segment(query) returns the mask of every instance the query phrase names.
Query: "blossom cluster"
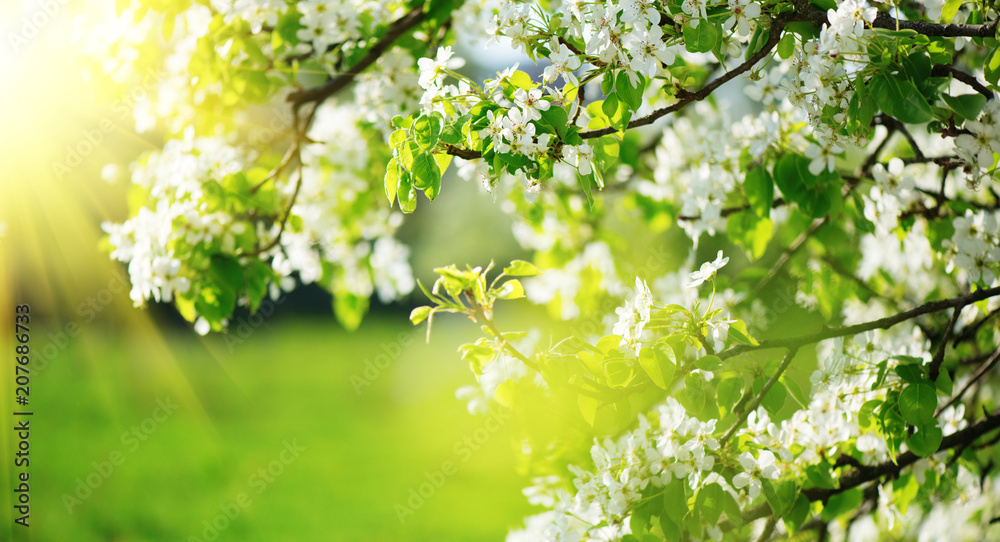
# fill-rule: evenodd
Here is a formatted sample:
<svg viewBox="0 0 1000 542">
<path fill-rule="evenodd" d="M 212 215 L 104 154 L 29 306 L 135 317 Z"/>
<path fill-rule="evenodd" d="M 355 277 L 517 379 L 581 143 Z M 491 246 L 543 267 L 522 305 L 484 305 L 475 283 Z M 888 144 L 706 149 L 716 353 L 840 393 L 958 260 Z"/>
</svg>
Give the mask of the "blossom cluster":
<svg viewBox="0 0 1000 542">
<path fill-rule="evenodd" d="M 220 182 L 229 173 L 235 173 L 244 168 L 247 158 L 237 149 L 218 139 L 189 138 L 172 140 L 160 151 L 149 154 L 144 162 L 134 168 L 133 183 L 147 191 L 153 204 L 137 209 L 135 215 L 122 224 L 106 223 L 101 226 L 109 235 L 108 241 L 112 248 L 111 257 L 128 265 L 132 286 L 130 297 L 137 306 L 149 300 L 171 302 L 175 293 L 188 293 L 196 271 L 181 264 L 193 247 L 211 247 L 219 252 L 234 253 L 241 238 L 253 234 L 252 228 L 248 231 L 247 224 L 236 221 L 222 210 L 206 213 L 203 207 L 205 200 L 205 183 L 211 181 Z"/>
<path fill-rule="evenodd" d="M 951 239 L 951 244 L 955 253 L 953 265 L 966 271 L 968 282 L 973 284 L 982 282 L 987 285 L 995 285 L 1000 277 L 1000 226 L 1000 212 L 984 210 L 973 211 L 969 209 L 964 216 L 957 217 L 953 220 L 954 234 Z"/>
<path fill-rule="evenodd" d="M 267 177 L 263 170 L 250 168 L 254 154 L 217 138 L 186 137 L 169 141 L 162 150 L 149 153 L 131 170 L 132 183 L 146 192 L 146 200 L 124 224 L 105 223 L 113 258 L 128 264 L 133 287 L 131 297 L 137 305 L 149 300 L 171 302 L 180 293 L 190 302 L 220 284 L 206 283 L 204 275 L 214 259 L 225 258 L 264 263 L 270 271 L 259 277 L 259 288 L 268 288 L 272 298 L 300 283 L 319 283 L 336 295 L 353 295 L 366 299 L 375 293 L 385 303 L 408 293 L 416 286 L 408 263 L 409 249 L 393 237 L 403 217 L 387 208 L 368 180 L 369 155 L 368 136 L 360 131 L 358 113 L 352 108 L 323 107 L 309 133 L 316 143 L 304 146 L 300 154 L 301 166 L 285 183 Z M 185 316 L 198 323 L 199 332 L 226 327 L 227 307 L 219 306 L 223 316 L 202 314 L 196 301 Z M 245 295 L 235 301 L 251 308 L 261 300 Z"/>
<path fill-rule="evenodd" d="M 616 538 L 632 533 L 630 517 L 645 503 L 661 496 L 670 483 L 682 483 L 693 495 L 715 483 L 744 510 L 762 497 L 762 487 L 766 482 L 806 480 L 808 467 L 847 454 L 866 466 L 890 461 L 891 451 L 884 437 L 859 414 L 868 402 L 884 398 L 885 390 L 873 385 L 879 380 L 878 363 L 889 359 L 890 372 L 895 365 L 893 359 L 927 351 L 919 330 L 911 326 L 888 333 L 865 333 L 848 340 L 841 338 L 821 342 L 816 349 L 821 366 L 812 377 L 813 386 L 807 405 L 783 420 L 774 419 L 762 406 L 750 414 L 745 425 L 732 437 L 756 451 L 744 451 L 719 443 L 724 429 L 718 419 L 700 420 L 670 396 L 650 413 L 638 417 L 638 427 L 621 435 L 596 441 L 591 449 L 591 466 L 569 466 L 573 474 L 572 490 L 550 478 L 541 478 L 524 492 L 532 502 L 551 509 L 526 520 L 525 529 L 511 532 L 507 540 L 583 540 Z M 949 499 L 906 507 L 910 501 L 890 481 L 879 485 L 879 499 L 871 514 L 846 525 L 854 540 L 876 531 L 927 536 Z M 969 477 L 964 467 L 946 468 L 943 454 L 935 454 L 902 470 L 903 481 L 913 477 L 921 485 L 929 475 L 952 479 L 963 503 L 961 515 L 968 518 L 977 510 L 992 510 L 994 506 L 985 495 L 995 491 L 996 477 L 984 478 L 984 486 Z M 945 436 L 968 427 L 963 406 L 945 408 L 938 423 Z M 961 540 L 974 540 L 990 527 L 986 522 L 965 521 Z M 725 535 L 718 524 L 706 524 L 703 539 L 723 540 Z M 844 524 L 834 524 L 833 530 L 844 529 Z M 780 522 L 777 533 L 786 532 Z"/>
</svg>

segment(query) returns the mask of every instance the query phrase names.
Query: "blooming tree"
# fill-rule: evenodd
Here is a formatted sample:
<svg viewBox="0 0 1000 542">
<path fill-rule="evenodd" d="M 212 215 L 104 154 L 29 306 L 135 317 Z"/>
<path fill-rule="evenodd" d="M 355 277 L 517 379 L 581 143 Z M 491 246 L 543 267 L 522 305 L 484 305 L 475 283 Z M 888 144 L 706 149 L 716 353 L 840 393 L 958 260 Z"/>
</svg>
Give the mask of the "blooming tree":
<svg viewBox="0 0 1000 542">
<path fill-rule="evenodd" d="M 123 223 L 105 225 L 111 257 L 128 265 L 134 303 L 169 302 L 201 333 L 224 331 L 237 306 L 251 310 L 299 284 L 317 283 L 334 294 L 334 313 L 348 329 L 359 325 L 372 295 L 387 303 L 414 290 L 408 248 L 395 237 L 424 194 L 426 207 L 458 177 L 476 181 L 513 219 L 513 234 L 533 258 L 500 267 L 442 267 L 410 320 L 428 327 L 439 313 L 460 313 L 481 326 L 483 337 L 458 349 L 476 381 L 458 392 L 476 413 L 495 403 L 514 411 L 525 468 L 538 476 L 525 495 L 545 509 L 509 535 L 509 540 L 765 540 L 794 534 L 797 539 L 985 540 L 1000 537 L 1000 369 L 1000 196 L 997 191 L 1000 132 L 998 12 L 994 2 L 835 0 L 465 0 L 118 0 L 118 19 L 80 37 L 80 52 L 95 59 L 89 74 L 123 87 L 152 72 L 157 85 L 134 111 L 137 130 L 161 129 L 167 141 L 131 164 L 130 215 Z M 451 44 L 501 40 L 538 63 L 537 77 L 510 65 L 486 80 L 470 79 Z M 566 334 L 501 327 L 504 304 L 539 303 L 576 331 Z M 686 237 L 694 248 L 686 258 L 640 258 L 638 231 Z M 823 321 L 790 330 L 777 315 L 785 311 Z M 269 136 L 253 131 L 263 115 Z M 738 108 L 741 88 L 751 105 Z"/>
</svg>

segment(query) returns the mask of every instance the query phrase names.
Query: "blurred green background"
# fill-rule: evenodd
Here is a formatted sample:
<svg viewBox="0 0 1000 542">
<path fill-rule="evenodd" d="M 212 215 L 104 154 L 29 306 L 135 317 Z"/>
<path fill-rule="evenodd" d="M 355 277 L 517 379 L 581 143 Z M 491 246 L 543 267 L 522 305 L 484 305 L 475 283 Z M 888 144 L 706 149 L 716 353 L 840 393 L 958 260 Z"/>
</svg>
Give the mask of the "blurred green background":
<svg viewBox="0 0 1000 542">
<path fill-rule="evenodd" d="M 440 318 L 430 343 L 406 320 L 410 306 L 378 307 L 358 332 L 349 335 L 333 321 L 327 295 L 311 290 L 298 293 L 267 316 L 228 336 L 199 337 L 166 307 L 134 308 L 122 279 L 124 269 L 99 250 L 101 221 L 125 219 L 126 184 L 102 182 L 100 172 L 107 162 L 125 166 L 141 152 L 161 145 L 157 135 L 135 136 L 131 123 L 100 91 L 83 80 L 71 54 L 71 19 L 83 10 L 111 12 L 115 2 L 57 1 L 50 15 L 40 1 L 0 0 L 0 145 L 0 329 L 12 331 L 15 304 L 31 305 L 32 377 L 30 391 L 30 530 L 14 525 L 15 469 L 14 363 L 6 353 L 0 372 L 1 431 L 0 540 L 75 541 L 500 540 L 532 510 L 520 490 L 529 482 L 516 474 L 512 423 L 488 433 L 483 417 L 469 415 L 453 392 L 474 379 L 455 351 L 458 344 L 476 337 L 477 328 L 459 319 Z M 433 267 L 453 263 L 479 263 L 517 255 L 502 212 L 471 183 L 450 182 L 431 213 L 421 212 L 407 221 L 404 237 L 416 242 L 413 267 L 427 281 Z M 55 167 L 66 162 L 67 150 L 109 118 L 115 127 L 68 173 Z M 22 33 L 32 19 L 39 21 L 26 43 L 13 48 L 6 36 Z M 14 352 L 13 331 L 0 332 L 0 352 Z M 424 501 L 401 521 L 396 506 L 408 506 Z M 461 236 L 439 216 L 467 224 Z M 457 471 L 444 477 L 435 473 L 451 460 Z M 411 501 L 411 489 L 428 496 Z M 429 486 L 427 472 L 441 487 Z M 434 243 L 445 234 L 450 243 Z"/>
<path fill-rule="evenodd" d="M 530 510 L 520 491 L 526 481 L 516 476 L 509 424 L 483 438 L 484 418 L 469 416 L 452 391 L 469 380 L 453 352 L 456 332 L 443 322 L 438 339 L 429 344 L 403 320 L 378 318 L 350 336 L 319 319 L 277 318 L 260 326 L 228 355 L 229 345 L 219 336 L 200 341 L 187 331 L 125 330 L 132 326 L 95 324 L 68 343 L 31 382 L 31 434 L 32 540 L 72 541 L 209 540 L 468 540 L 499 539 Z M 375 371 L 366 363 L 403 345 L 402 355 L 378 358 L 385 370 Z M 449 477 L 437 473 L 449 459 L 458 470 Z M 35 344 L 46 344 L 45 330 L 34 330 Z M 11 510 L 11 491 L 4 491 L 3 509 Z M 210 523 L 224 527 L 216 539 Z M 428 472 L 440 488 L 425 484 Z M 430 498 L 413 499 L 411 489 Z M 416 504 L 412 515 L 399 510 Z"/>
</svg>

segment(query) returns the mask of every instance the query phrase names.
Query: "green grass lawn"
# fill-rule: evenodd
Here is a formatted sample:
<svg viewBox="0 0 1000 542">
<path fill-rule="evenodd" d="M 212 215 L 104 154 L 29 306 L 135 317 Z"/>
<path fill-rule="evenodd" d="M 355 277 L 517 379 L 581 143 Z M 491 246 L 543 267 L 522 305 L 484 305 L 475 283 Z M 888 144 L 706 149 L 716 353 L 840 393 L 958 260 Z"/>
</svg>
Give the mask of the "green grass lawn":
<svg viewBox="0 0 1000 542">
<path fill-rule="evenodd" d="M 424 344 L 423 333 L 401 318 L 366 322 L 360 331 L 350 335 L 330 322 L 283 319 L 268 322 L 231 350 L 220 335 L 202 340 L 185 331 L 160 332 L 149 326 L 135 333 L 93 325 L 76 338 L 32 381 L 31 461 L 33 541 L 171 541 L 214 540 L 264 541 L 497 540 L 531 511 L 520 491 L 527 481 L 516 475 L 512 445 L 513 424 L 506 424 L 469 455 L 463 452 L 463 438 L 484 435 L 484 418 L 471 416 L 454 396 L 455 387 L 473 381 L 454 348 L 475 328 L 459 322 L 439 322 L 431 345 Z M 449 459 L 457 469 L 402 523 L 396 511 L 425 480 L 425 472 L 436 471 Z M 413 340 L 359 395 L 351 376 L 364 377 L 365 362 L 387 349 L 391 353 L 402 332 Z M 89 497 L 75 502 L 78 479 L 98 485 Z M 215 536 L 204 528 L 212 521 L 225 527 Z M 158 402 L 177 405 L 173 413 L 157 410 Z M 11 491 L 5 491 L 0 503 L 9 511 Z M 286 450 L 286 443 L 301 447 L 297 457 Z M 0 472 L 13 485 L 9 464 Z"/>
</svg>

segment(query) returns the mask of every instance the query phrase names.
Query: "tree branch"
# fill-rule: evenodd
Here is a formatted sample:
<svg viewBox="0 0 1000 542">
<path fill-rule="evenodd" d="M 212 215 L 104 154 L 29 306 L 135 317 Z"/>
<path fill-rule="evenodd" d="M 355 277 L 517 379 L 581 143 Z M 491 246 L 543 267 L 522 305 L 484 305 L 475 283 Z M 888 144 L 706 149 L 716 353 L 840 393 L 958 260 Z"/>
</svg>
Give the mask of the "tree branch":
<svg viewBox="0 0 1000 542">
<path fill-rule="evenodd" d="M 394 41 L 423 21 L 426 15 L 421 5 L 402 17 L 392 22 L 383 37 L 369 50 L 367 54 L 344 73 L 332 78 L 321 86 L 288 94 L 287 101 L 293 103 L 296 109 L 307 103 L 312 102 L 320 103 L 341 90 L 353 81 L 355 77 L 372 64 L 387 51 Z"/>
<path fill-rule="evenodd" d="M 911 451 L 898 455 L 895 462 L 890 460 L 876 465 L 865 467 L 861 469 L 854 468 L 840 477 L 836 488 L 822 488 L 816 487 L 803 489 L 801 493 L 811 501 L 821 500 L 825 502 L 831 496 L 885 476 L 898 476 L 901 470 L 922 458 Z M 965 429 L 944 437 L 938 451 L 948 450 L 956 447 L 969 445 L 981 436 L 993 430 L 1000 428 L 1000 411 L 988 414 L 976 423 Z"/>
<path fill-rule="evenodd" d="M 779 367 L 766 383 L 748 407 L 742 410 L 739 417 L 730 428 L 719 440 L 720 446 L 724 446 L 729 439 L 736 433 L 746 420 L 750 413 L 756 410 L 760 405 L 766 395 L 780 378 L 791 362 L 797 352 L 798 347 L 792 347 L 787 352 Z"/>
<path fill-rule="evenodd" d="M 717 354 L 722 360 L 746 352 L 766 349 L 781 348 L 796 348 L 830 338 L 852 335 L 876 329 L 886 329 L 907 320 L 923 315 L 970 304 L 981 300 L 1000 295 L 1000 286 L 976 291 L 959 297 L 929 302 L 907 311 L 902 312 L 892 316 L 850 326 L 835 328 L 826 328 L 818 332 L 801 336 L 778 339 L 763 340 L 756 346 L 742 344 L 734 346 Z"/>
<path fill-rule="evenodd" d="M 795 11 L 777 16 L 771 23 L 768 40 L 759 50 L 738 66 L 708 83 L 696 92 L 679 89 L 677 95 L 678 101 L 670 105 L 653 111 L 647 115 L 633 120 L 628 123 L 626 130 L 648 125 L 669 114 L 679 111 L 692 102 L 704 100 L 719 87 L 751 69 L 758 62 L 770 54 L 779 41 L 785 25 L 791 22 L 811 22 L 817 25 L 828 24 L 826 13 L 813 8 L 807 0 L 794 0 Z M 909 29 L 928 36 L 949 37 L 965 36 L 970 37 L 992 37 L 997 31 L 997 21 L 986 25 L 946 24 L 946 25 L 917 21 L 897 20 L 886 12 L 880 12 L 871 26 L 888 30 Z M 951 67 L 944 67 L 940 69 L 950 68 L 950 72 L 955 78 L 971 85 L 981 92 L 987 89 L 970 76 Z M 616 128 L 608 126 L 603 128 L 579 132 L 580 138 L 587 139 L 600 137 L 618 132 Z M 449 146 L 445 149 L 450 154 L 467 159 L 480 158 L 482 153 Z M 910 138 L 908 138 L 919 156 L 920 152 Z M 986 91 L 986 95 L 991 98 L 991 94 Z M 975 86 L 969 82 L 970 77 Z"/>
<path fill-rule="evenodd" d="M 935 353 L 929 368 L 929 377 L 932 382 L 936 382 L 939 375 L 940 367 L 943 362 L 946 348 L 958 319 L 965 305 L 959 305 L 954 308 L 952 317 L 947 327 L 936 352 Z"/>
<path fill-rule="evenodd" d="M 886 11 L 880 11 L 871 25 L 875 28 L 890 30 L 913 30 L 920 34 L 935 37 L 974 37 L 989 38 L 995 35 L 997 28 L 997 21 L 987 25 L 950 24 L 941 24 L 919 21 L 896 20 Z"/>
<path fill-rule="evenodd" d="M 915 160 L 924 161 L 927 159 L 912 135 L 906 128 L 904 124 L 896 119 L 886 114 L 881 114 L 876 120 L 881 124 L 890 130 L 890 134 L 894 131 L 901 133 L 904 137 L 914 153 Z"/>
<path fill-rule="evenodd" d="M 986 322 L 1000 314 L 1000 307 L 998 307 L 982 318 L 973 324 L 966 327 L 959 333 L 955 337 L 952 344 L 953 348 L 963 341 L 975 336 L 978 331 Z"/>
<path fill-rule="evenodd" d="M 658 109 L 643 117 L 630 121 L 627 126 L 627 130 L 651 124 L 660 118 L 683 108 L 692 102 L 704 100 L 719 87 L 753 67 L 758 62 L 769 54 L 781 38 L 781 31 L 791 18 L 780 17 L 771 24 L 769 39 L 760 50 L 734 69 L 713 80 L 694 93 L 682 89 L 678 91 L 679 100 L 669 106 Z M 619 130 L 613 127 L 609 126 L 604 128 L 580 132 L 580 137 L 584 139 L 594 138 L 615 133 Z"/>
<path fill-rule="evenodd" d="M 752 291 L 750 295 L 755 296 L 774 279 L 781 270 L 807 241 L 826 223 L 828 216 L 822 218 L 814 219 L 811 223 L 807 231 L 799 235 L 783 252 L 764 278 L 759 281 Z"/>
<path fill-rule="evenodd" d="M 898 476 L 902 469 L 922 459 L 911 451 L 897 456 L 895 463 L 890 460 L 877 465 L 854 468 L 840 477 L 835 488 L 823 488 L 815 487 L 802 489 L 800 493 L 811 501 L 827 501 L 831 496 L 885 476 Z M 938 451 L 948 450 L 956 447 L 969 445 L 978 438 L 1000 427 L 1000 411 L 992 414 L 988 414 L 982 419 L 965 429 L 944 437 Z M 771 509 L 767 501 L 743 511 L 742 518 L 744 522 L 750 522 L 764 517 L 771 513 Z M 731 524 L 719 525 L 725 530 L 732 527 Z"/>
<path fill-rule="evenodd" d="M 949 65 L 938 64 L 932 67 L 931 77 L 940 77 L 949 75 L 955 79 L 968 85 L 987 98 L 987 100 L 993 99 L 994 95 L 974 76 Z"/>
<path fill-rule="evenodd" d="M 950 399 L 948 403 L 937 409 L 934 416 L 937 417 L 946 408 L 955 404 L 959 401 L 968 389 L 994 367 L 1000 359 L 1000 348 L 998 348 L 978 370 L 973 375 L 971 378 L 955 396 Z"/>
</svg>

